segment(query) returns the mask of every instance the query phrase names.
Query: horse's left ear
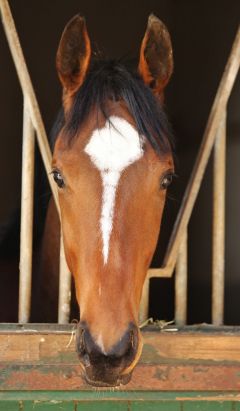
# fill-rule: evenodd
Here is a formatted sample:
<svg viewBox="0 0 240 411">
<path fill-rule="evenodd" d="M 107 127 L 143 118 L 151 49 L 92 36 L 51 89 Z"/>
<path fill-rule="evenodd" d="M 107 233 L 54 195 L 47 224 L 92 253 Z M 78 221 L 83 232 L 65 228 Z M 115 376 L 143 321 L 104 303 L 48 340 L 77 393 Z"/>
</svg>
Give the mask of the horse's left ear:
<svg viewBox="0 0 240 411">
<path fill-rule="evenodd" d="M 169 80 L 173 71 L 173 57 L 171 41 L 169 33 L 165 25 L 155 16 L 151 14 L 148 19 L 148 23 L 146 32 L 141 45 L 139 67 L 138 65 L 138 70 L 144 82 L 152 88 L 154 93 L 161 96 L 165 87 Z"/>
<path fill-rule="evenodd" d="M 65 94 L 71 95 L 80 87 L 83 82 L 89 65 L 91 54 L 91 49 L 90 40 L 87 31 L 85 20 L 85 18 L 79 15 L 77 15 L 71 19 L 66 26 L 63 32 L 58 49 L 56 59 L 56 64 L 59 77 L 63 87 Z"/>
</svg>

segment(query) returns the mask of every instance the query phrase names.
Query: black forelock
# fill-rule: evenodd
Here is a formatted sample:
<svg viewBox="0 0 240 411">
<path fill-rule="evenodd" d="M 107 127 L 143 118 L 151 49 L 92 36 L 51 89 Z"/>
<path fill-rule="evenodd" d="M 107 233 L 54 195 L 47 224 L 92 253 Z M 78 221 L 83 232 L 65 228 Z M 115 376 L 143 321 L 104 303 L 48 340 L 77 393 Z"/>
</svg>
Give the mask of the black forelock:
<svg viewBox="0 0 240 411">
<path fill-rule="evenodd" d="M 171 129 L 167 117 L 159 100 L 154 95 L 149 87 L 145 85 L 139 75 L 135 72 L 129 69 L 119 61 L 107 60 L 100 60 L 92 63 L 87 75 L 82 85 L 76 94 L 70 111 L 65 122 L 62 110 L 54 126 L 52 138 L 54 143 L 57 136 L 64 125 L 65 127 L 66 135 L 70 142 L 79 131 L 80 128 L 91 112 L 93 108 L 98 112 L 102 113 L 107 120 L 110 115 L 108 112 L 109 100 L 116 101 L 123 101 L 125 104 L 136 125 L 138 133 L 146 137 L 156 152 L 160 154 L 164 154 L 170 152 L 173 147 L 173 142 Z"/>
</svg>

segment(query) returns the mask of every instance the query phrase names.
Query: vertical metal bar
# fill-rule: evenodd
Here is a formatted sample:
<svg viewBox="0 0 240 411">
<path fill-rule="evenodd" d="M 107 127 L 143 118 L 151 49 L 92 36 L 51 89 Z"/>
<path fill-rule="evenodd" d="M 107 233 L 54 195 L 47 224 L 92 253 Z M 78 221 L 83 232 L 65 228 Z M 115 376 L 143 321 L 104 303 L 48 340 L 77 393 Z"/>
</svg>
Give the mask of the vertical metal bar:
<svg viewBox="0 0 240 411">
<path fill-rule="evenodd" d="M 139 324 L 147 320 L 148 316 L 149 306 L 149 294 L 150 280 L 147 275 L 143 287 L 141 300 L 139 314 Z"/>
<path fill-rule="evenodd" d="M 224 280 L 225 258 L 225 183 L 226 161 L 226 111 L 225 111 L 217 133 L 216 141 L 214 147 L 213 181 L 213 246 L 212 269 L 212 321 L 214 325 L 219 325 L 223 324 L 224 318 Z"/>
<path fill-rule="evenodd" d="M 176 325 L 181 326 L 185 325 L 187 320 L 187 273 L 188 261 L 187 263 L 188 254 L 187 250 L 188 246 L 188 241 L 187 230 L 183 235 L 176 264 L 175 279 L 175 319 Z"/>
<path fill-rule="evenodd" d="M 35 141 L 34 130 L 27 106 L 26 99 L 24 99 L 23 124 L 23 135 L 22 158 L 22 181 L 21 204 L 21 221 L 20 244 L 20 270 L 19 293 L 19 307 L 18 318 L 20 323 L 25 323 L 29 321 L 30 317 L 31 293 L 32 267 L 32 248 L 33 226 L 33 207 L 34 185 L 34 155 Z"/>
<path fill-rule="evenodd" d="M 70 311 L 71 293 L 71 273 L 70 273 L 66 262 L 63 243 L 62 235 L 61 233 L 60 246 L 60 262 L 59 285 L 59 291 L 58 314 L 58 322 L 61 324 L 65 324 L 69 322 Z"/>
</svg>

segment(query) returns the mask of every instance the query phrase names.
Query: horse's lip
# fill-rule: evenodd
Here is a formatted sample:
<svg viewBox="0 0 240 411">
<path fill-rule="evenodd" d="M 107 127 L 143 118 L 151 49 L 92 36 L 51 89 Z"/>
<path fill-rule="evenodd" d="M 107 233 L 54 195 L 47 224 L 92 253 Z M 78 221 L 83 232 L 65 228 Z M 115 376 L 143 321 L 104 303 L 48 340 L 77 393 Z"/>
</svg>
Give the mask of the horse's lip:
<svg viewBox="0 0 240 411">
<path fill-rule="evenodd" d="M 84 373 L 83 377 L 87 383 L 93 386 L 98 387 L 118 387 L 122 385 L 126 385 L 131 379 L 131 377 L 132 373 L 121 375 L 116 378 L 117 379 L 110 382 L 94 380 L 88 377 L 86 373 Z"/>
</svg>

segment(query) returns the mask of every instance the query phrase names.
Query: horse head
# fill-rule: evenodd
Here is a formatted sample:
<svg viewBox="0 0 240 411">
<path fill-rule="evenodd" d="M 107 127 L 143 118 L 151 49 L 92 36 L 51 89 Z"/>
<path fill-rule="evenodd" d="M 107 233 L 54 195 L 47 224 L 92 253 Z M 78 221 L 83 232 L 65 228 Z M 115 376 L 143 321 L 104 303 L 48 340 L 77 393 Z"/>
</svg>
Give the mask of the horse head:
<svg viewBox="0 0 240 411">
<path fill-rule="evenodd" d="M 167 29 L 159 19 L 151 14 L 141 46 L 138 68 L 134 71 L 127 68 L 119 61 L 93 59 L 91 45 L 84 18 L 76 16 L 68 23 L 63 33 L 57 53 L 57 69 L 63 88 L 63 98 L 64 120 L 56 139 L 53 157 L 53 176 L 58 188 L 65 253 L 68 266 L 74 277 L 77 300 L 80 308 L 80 321 L 77 334 L 77 347 L 86 380 L 93 385 L 113 386 L 128 382 L 132 371 L 141 354 L 142 341 L 138 326 L 138 314 L 143 284 L 157 243 L 167 189 L 172 180 L 173 162 L 168 122 L 162 107 L 164 89 L 172 73 L 173 65 L 171 41 Z"/>
</svg>

